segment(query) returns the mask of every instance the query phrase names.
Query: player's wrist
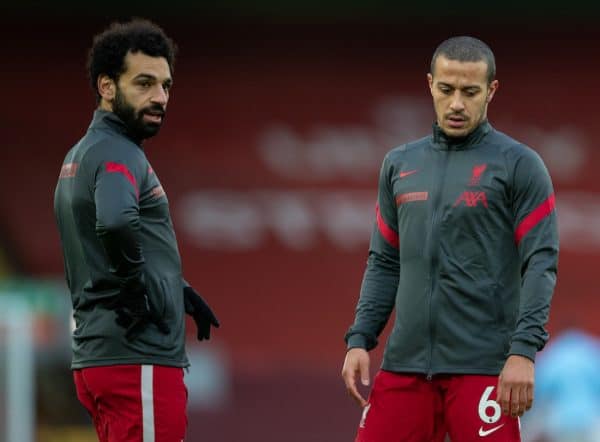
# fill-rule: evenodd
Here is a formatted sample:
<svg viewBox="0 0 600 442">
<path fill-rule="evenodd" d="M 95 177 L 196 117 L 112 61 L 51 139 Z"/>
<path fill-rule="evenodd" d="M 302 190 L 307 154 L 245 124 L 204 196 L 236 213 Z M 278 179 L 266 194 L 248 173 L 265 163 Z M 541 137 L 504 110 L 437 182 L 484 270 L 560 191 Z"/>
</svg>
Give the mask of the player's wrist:
<svg viewBox="0 0 600 442">
<path fill-rule="evenodd" d="M 353 334 L 347 338 L 347 351 L 350 351 L 351 349 L 358 348 L 366 350 L 368 349 L 368 339 L 366 336 L 359 334 Z"/>
<path fill-rule="evenodd" d="M 525 357 L 535 363 L 535 358 L 537 351 L 536 346 L 522 341 L 513 341 L 511 344 L 510 349 L 507 356 L 518 356 Z"/>
</svg>

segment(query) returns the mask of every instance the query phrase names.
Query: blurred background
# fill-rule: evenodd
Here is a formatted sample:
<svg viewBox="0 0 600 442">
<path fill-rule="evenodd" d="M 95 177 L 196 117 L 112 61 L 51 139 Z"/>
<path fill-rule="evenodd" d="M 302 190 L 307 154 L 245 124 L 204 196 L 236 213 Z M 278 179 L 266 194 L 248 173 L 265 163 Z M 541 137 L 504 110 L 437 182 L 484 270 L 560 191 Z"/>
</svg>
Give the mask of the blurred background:
<svg viewBox="0 0 600 442">
<path fill-rule="evenodd" d="M 168 116 L 160 135 L 148 142 L 145 150 L 167 193 L 183 259 L 185 278 L 209 300 L 223 324 L 208 344 L 195 342 L 193 323 L 188 323 L 190 370 L 185 379 L 190 390 L 188 440 L 218 442 L 339 442 L 352 440 L 362 412 L 347 396 L 340 374 L 345 352 L 343 336 L 353 319 L 373 221 L 378 171 L 383 156 L 392 147 L 429 133 L 434 117 L 426 82 L 430 58 L 437 44 L 451 35 L 469 34 L 485 40 L 495 51 L 500 88 L 488 113 L 493 126 L 535 147 L 549 167 L 556 188 L 561 240 L 559 279 L 549 324 L 552 340 L 537 362 L 538 402 L 523 422 L 524 441 L 600 441 L 600 372 L 597 270 L 600 259 L 600 153 L 595 147 L 600 91 L 595 77 L 600 67 L 598 5 L 553 5 L 542 2 L 506 2 L 501 6 L 472 1 L 450 6 L 439 0 L 424 2 L 272 0 L 201 2 L 80 2 L 59 0 L 52 2 L 13 2 L 3 6 L 0 22 L 3 60 L 0 71 L 2 81 L 0 198 L 0 442 L 95 441 L 89 419 L 76 399 L 70 371 L 70 301 L 64 282 L 61 250 L 52 212 L 53 193 L 64 154 L 85 132 L 96 104 L 85 74 L 85 57 L 93 36 L 114 20 L 140 16 L 157 21 L 180 46 Z M 372 355 L 373 374 L 381 361 L 382 344 Z"/>
</svg>

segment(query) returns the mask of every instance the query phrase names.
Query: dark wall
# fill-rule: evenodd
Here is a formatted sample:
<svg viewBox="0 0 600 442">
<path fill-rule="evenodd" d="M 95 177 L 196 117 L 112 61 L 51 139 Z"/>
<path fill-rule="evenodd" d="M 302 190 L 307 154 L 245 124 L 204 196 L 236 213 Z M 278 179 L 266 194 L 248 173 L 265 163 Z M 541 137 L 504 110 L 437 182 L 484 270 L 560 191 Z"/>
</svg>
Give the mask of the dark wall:
<svg viewBox="0 0 600 442">
<path fill-rule="evenodd" d="M 123 2 L 116 0 L 105 0 L 101 5 L 91 5 L 74 0 L 63 0 L 48 2 L 26 0 L 9 2 L 4 8 L 11 14 L 34 15 L 45 17 L 111 17 L 139 15 L 165 20 L 174 19 L 192 24 L 202 22 L 208 17 L 212 20 L 271 22 L 276 21 L 299 22 L 315 21 L 333 23 L 348 21 L 363 23 L 369 20 L 403 25 L 409 19 L 420 19 L 430 22 L 461 21 L 464 26 L 471 26 L 475 23 L 539 23 L 546 27 L 560 23 L 568 25 L 574 21 L 592 23 L 600 12 L 598 4 L 580 1 L 565 3 L 534 0 L 523 2 L 512 0 L 505 1 L 500 5 L 492 3 L 482 3 L 475 0 L 467 0 L 450 4 L 441 0 L 431 0 L 427 2 L 402 2 L 387 0 L 372 0 L 368 2 L 357 0 L 330 0 L 326 2 L 318 0 L 296 0 L 284 2 L 273 0 L 226 0 L 194 2 L 183 0 L 174 0 L 166 4 L 162 1 L 134 0 Z"/>
</svg>

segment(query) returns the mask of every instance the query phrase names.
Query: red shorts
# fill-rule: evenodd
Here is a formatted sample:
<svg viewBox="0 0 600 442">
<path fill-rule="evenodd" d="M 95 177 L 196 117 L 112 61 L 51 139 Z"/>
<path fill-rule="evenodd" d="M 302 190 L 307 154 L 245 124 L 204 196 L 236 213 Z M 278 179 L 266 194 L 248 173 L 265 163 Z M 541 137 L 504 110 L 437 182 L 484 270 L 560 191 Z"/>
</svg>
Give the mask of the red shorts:
<svg viewBox="0 0 600 442">
<path fill-rule="evenodd" d="M 429 380 L 423 375 L 401 374 L 382 370 L 376 375 L 367 406 L 364 408 L 355 442 L 444 442 L 447 434 L 452 442 L 520 442 L 520 424 L 518 418 L 512 418 L 502 414 L 500 406 L 495 402 L 498 376 L 462 375 L 441 375 Z"/>
<path fill-rule="evenodd" d="M 187 400 L 187 390 L 183 381 L 183 368 L 147 365 L 114 365 L 73 370 L 74 378 L 78 398 L 92 417 L 100 442 L 180 442 L 184 440 L 187 424 L 186 406 Z"/>
</svg>

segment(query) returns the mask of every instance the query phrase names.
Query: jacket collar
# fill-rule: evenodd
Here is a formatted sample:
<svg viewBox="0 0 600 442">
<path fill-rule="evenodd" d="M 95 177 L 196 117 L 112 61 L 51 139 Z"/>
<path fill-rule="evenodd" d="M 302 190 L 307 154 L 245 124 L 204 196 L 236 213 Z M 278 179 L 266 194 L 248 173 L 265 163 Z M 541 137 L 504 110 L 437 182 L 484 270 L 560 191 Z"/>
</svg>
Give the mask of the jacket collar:
<svg viewBox="0 0 600 442">
<path fill-rule="evenodd" d="M 107 129 L 113 132 L 119 133 L 140 147 L 141 147 L 142 140 L 140 140 L 133 136 L 123 121 L 113 112 L 100 109 L 96 109 L 94 112 L 92 121 L 88 129 Z"/>
<path fill-rule="evenodd" d="M 484 120 L 470 133 L 464 137 L 457 138 L 446 135 L 436 122 L 433 125 L 433 141 L 434 147 L 444 150 L 461 150 L 468 149 L 478 144 L 492 129 L 492 127 L 488 121 Z"/>
</svg>

